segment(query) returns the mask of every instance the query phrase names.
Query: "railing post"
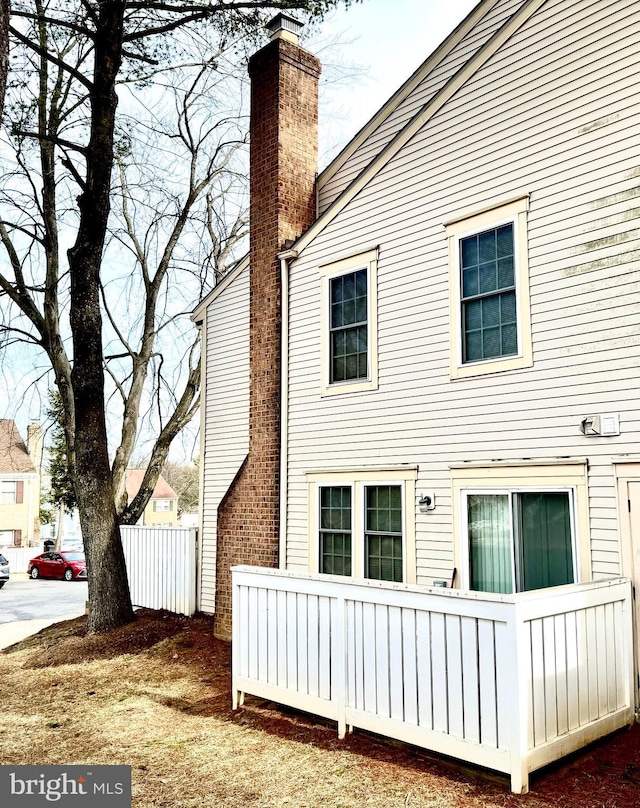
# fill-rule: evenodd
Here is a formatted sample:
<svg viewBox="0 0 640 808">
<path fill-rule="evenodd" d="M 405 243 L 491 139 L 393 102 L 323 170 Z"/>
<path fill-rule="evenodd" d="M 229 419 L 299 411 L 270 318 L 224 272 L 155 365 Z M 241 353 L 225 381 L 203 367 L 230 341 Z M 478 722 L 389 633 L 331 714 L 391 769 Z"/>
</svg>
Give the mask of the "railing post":
<svg viewBox="0 0 640 808">
<path fill-rule="evenodd" d="M 331 700 L 336 704 L 338 739 L 344 739 L 347 731 L 346 722 L 346 668 L 347 660 L 346 637 L 346 599 L 342 596 L 336 596 L 332 601 L 331 626 L 330 634 L 331 640 Z"/>
<path fill-rule="evenodd" d="M 512 719 L 510 741 L 511 769 L 511 792 L 525 795 L 529 790 L 528 731 L 531 718 L 530 696 L 531 692 L 531 646 L 519 604 L 515 603 L 510 611 L 508 624 L 511 650 L 514 656 L 512 685 L 510 689 L 511 701 L 508 712 Z"/>
<path fill-rule="evenodd" d="M 241 623 L 243 616 L 240 612 L 240 605 L 238 577 L 240 573 L 232 568 L 231 572 L 232 578 L 232 643 L 231 650 L 232 672 L 232 709 L 235 710 L 244 703 L 244 694 L 239 691 L 236 686 L 237 677 L 239 673 L 240 645 L 240 639 L 242 631 L 242 627 Z"/>
</svg>

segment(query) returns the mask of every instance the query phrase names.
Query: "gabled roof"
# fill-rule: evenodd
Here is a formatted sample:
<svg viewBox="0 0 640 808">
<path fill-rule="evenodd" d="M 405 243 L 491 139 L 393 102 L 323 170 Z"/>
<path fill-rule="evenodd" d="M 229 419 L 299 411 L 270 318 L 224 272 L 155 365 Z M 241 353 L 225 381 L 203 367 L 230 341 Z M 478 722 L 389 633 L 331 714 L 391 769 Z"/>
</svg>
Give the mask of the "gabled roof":
<svg viewBox="0 0 640 808">
<path fill-rule="evenodd" d="M 547 0 L 524 0 L 522 4 L 507 20 L 465 63 L 398 133 L 384 149 L 375 157 L 299 239 L 292 246 L 292 250 L 299 254 L 365 187 L 389 162 L 400 150 L 464 85 L 535 12 L 544 4 Z M 431 56 L 399 92 L 405 92 L 391 108 L 395 107 L 415 85 L 414 81 L 418 75 L 423 78 L 422 69 L 434 69 Z M 475 24 L 495 4 L 490 0 L 486 0 L 479 4 L 460 26 L 464 26 L 472 17 Z M 450 37 L 459 37 L 459 26 Z M 445 48 L 449 42 L 448 38 L 439 48 Z M 362 133 L 355 138 L 365 137 Z M 350 149 L 350 143 L 343 153 Z"/>
<path fill-rule="evenodd" d="M 126 473 L 126 484 L 127 492 L 130 502 L 139 491 L 146 469 L 128 469 Z M 178 495 L 163 477 L 160 475 L 153 492 L 151 499 L 177 499 Z"/>
<path fill-rule="evenodd" d="M 319 175 L 317 182 L 319 188 L 328 181 L 366 141 L 369 137 L 404 101 L 413 91 L 456 46 L 474 27 L 499 0 L 481 0 L 474 8 L 445 39 L 408 79 L 364 126 Z"/>
<path fill-rule="evenodd" d="M 30 457 L 26 446 L 13 420 L 9 419 L 0 419 L 0 474 L 6 474 L 35 473 L 36 470 Z"/>
</svg>

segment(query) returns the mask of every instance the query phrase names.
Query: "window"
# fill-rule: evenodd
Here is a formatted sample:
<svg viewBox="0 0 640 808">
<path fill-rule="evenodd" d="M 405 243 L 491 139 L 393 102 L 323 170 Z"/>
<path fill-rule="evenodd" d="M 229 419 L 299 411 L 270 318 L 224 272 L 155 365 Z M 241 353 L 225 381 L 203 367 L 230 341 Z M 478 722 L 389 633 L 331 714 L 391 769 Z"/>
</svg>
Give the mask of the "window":
<svg viewBox="0 0 640 808">
<path fill-rule="evenodd" d="M 497 593 L 509 593 L 550 587 L 575 582 L 572 542 L 572 491 L 521 491 L 485 493 L 469 492 L 465 493 L 469 555 L 469 583 L 472 590 Z"/>
<path fill-rule="evenodd" d="M 322 394 L 327 395 L 377 389 L 377 284 L 376 280 L 377 250 L 371 251 L 341 260 L 320 267 L 321 282 Z"/>
<path fill-rule="evenodd" d="M 400 582 L 415 582 L 415 534 L 414 513 L 416 469 L 410 468 L 367 471 L 315 473 L 309 475 L 310 532 L 309 537 L 310 554 L 309 565 L 311 571 L 337 575 L 345 575 Z"/>
<path fill-rule="evenodd" d="M 402 532 L 402 503 L 401 486 L 366 486 L 365 545 L 365 577 L 391 581 L 403 581 Z"/>
<path fill-rule="evenodd" d="M 587 472 L 585 460 L 554 462 L 523 461 L 519 464 L 499 463 L 489 466 L 454 466 L 452 470 L 454 498 L 459 504 L 459 512 L 454 511 L 454 533 L 457 539 L 455 564 L 459 570 L 462 587 L 477 591 L 497 593 L 509 593 L 539 589 L 590 579 L 590 553 L 587 540 L 588 522 Z"/>
<path fill-rule="evenodd" d="M 331 297 L 330 350 L 330 382 L 334 383 L 357 379 L 364 379 L 368 378 L 367 321 L 367 271 L 363 269 L 330 279 Z"/>
<path fill-rule="evenodd" d="M 351 488 L 344 486 L 320 488 L 320 572 L 328 574 L 343 575 L 351 575 L 352 563 L 351 539 L 352 535 Z"/>
<path fill-rule="evenodd" d="M 456 378 L 528 367 L 532 361 L 528 282 L 527 218 L 528 198 L 523 197 L 500 206 L 453 220 L 446 224 L 449 242 L 451 291 L 451 377 Z"/>
<path fill-rule="evenodd" d="M 461 278 L 462 334 L 462 363 L 518 354 L 517 331 L 513 223 L 500 226 L 459 240 Z"/>
<path fill-rule="evenodd" d="M 171 500 L 163 499 L 157 499 L 153 501 L 153 508 L 154 512 L 168 512 L 172 510 L 172 504 Z"/>
<path fill-rule="evenodd" d="M 24 492 L 24 481 L 0 481 L 0 504 L 20 504 L 23 502 Z"/>
</svg>

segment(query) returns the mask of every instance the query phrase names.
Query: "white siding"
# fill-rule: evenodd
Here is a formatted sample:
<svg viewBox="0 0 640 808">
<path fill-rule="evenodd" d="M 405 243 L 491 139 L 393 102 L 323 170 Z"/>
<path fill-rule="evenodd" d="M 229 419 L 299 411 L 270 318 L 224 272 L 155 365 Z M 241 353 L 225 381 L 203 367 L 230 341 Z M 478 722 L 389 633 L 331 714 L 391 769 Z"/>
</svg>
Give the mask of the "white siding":
<svg viewBox="0 0 640 808">
<path fill-rule="evenodd" d="M 223 292 L 208 305 L 206 312 L 206 391 L 204 400 L 205 414 L 204 455 L 202 459 L 204 472 L 203 521 L 201 548 L 201 561 L 200 610 L 212 613 L 215 607 L 216 544 L 217 509 L 248 452 L 249 368 L 249 268 L 239 274 Z"/>
<path fill-rule="evenodd" d="M 447 576 L 453 566 L 451 462 L 589 457 L 590 534 L 593 574 L 601 578 L 621 573 L 612 456 L 640 452 L 639 377 L 640 209 L 640 79 L 637 66 L 640 49 L 640 5 L 632 0 L 558 0 L 546 3 L 462 88 L 307 247 L 291 271 L 287 568 L 301 570 L 307 567 L 307 499 L 305 473 L 330 468 L 407 463 L 420 465 L 416 491 L 435 490 L 437 509 L 424 515 L 416 508 L 417 575 L 420 583 Z M 528 234 L 534 367 L 523 370 L 451 381 L 449 377 L 449 301 L 447 245 L 443 223 L 462 212 L 482 208 L 522 192 L 530 193 Z M 320 326 L 318 265 L 378 243 L 378 391 L 320 398 Z M 621 436 L 585 439 L 578 427 L 586 413 L 620 412 Z"/>
<path fill-rule="evenodd" d="M 523 0 L 498 0 L 495 5 L 475 27 L 462 39 L 422 81 L 410 95 L 406 98 L 391 112 L 387 118 L 356 150 L 339 170 L 325 181 L 321 173 L 318 183 L 318 193 L 319 215 L 323 212 L 372 160 L 376 156 L 390 143 L 393 138 L 447 82 L 466 62 L 514 13 L 523 4 Z"/>
</svg>

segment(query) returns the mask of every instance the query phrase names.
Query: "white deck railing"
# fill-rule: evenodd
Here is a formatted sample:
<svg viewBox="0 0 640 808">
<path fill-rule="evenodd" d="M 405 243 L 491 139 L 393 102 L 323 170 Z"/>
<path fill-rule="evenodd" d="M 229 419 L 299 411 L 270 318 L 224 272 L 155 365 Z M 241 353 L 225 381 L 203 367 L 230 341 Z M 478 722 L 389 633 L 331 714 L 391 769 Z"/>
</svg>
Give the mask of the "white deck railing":
<svg viewBox="0 0 640 808">
<path fill-rule="evenodd" d="M 526 793 L 529 773 L 634 720 L 631 584 L 625 579 L 579 584 L 507 596 L 300 574 L 253 567 L 233 568 L 233 691 L 235 708 L 247 692 L 337 721 L 340 738 L 348 728 L 358 727 L 510 774 L 512 791 Z"/>
</svg>

